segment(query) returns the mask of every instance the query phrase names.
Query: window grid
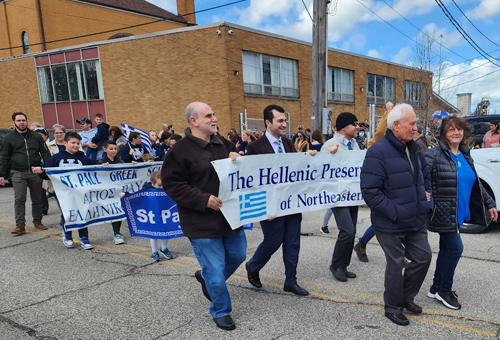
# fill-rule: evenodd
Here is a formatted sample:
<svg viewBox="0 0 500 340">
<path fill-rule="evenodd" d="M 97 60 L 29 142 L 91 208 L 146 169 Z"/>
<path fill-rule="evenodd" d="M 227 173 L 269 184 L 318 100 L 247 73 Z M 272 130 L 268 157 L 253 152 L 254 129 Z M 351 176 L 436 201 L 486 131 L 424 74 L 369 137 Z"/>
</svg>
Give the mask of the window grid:
<svg viewBox="0 0 500 340">
<path fill-rule="evenodd" d="M 295 60 L 278 57 L 243 51 L 243 69 L 244 91 L 247 94 L 251 94 L 282 97 L 290 97 L 297 98 L 299 97 L 297 76 L 298 78 L 297 61 Z"/>
<path fill-rule="evenodd" d="M 328 66 L 328 101 L 343 102 L 354 103 L 354 86 L 353 82 L 354 78 L 354 71 L 346 69 L 338 68 Z"/>
<path fill-rule="evenodd" d="M 394 79 L 389 77 L 381 76 L 379 75 L 367 74 L 367 95 L 366 99 L 368 104 L 384 105 L 387 101 L 394 101 Z"/>
</svg>

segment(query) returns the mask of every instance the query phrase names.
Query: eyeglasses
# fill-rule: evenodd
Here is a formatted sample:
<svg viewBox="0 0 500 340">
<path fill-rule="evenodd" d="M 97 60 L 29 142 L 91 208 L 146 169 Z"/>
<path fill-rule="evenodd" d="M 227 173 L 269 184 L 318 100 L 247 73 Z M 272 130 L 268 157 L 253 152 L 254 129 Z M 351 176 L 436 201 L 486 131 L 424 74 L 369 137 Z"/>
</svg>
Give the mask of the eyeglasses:
<svg viewBox="0 0 500 340">
<path fill-rule="evenodd" d="M 358 122 L 355 122 L 351 123 L 351 125 L 355 126 L 359 126 Z"/>
<path fill-rule="evenodd" d="M 54 135 L 59 134 L 65 134 L 65 132 L 54 132 Z"/>
</svg>

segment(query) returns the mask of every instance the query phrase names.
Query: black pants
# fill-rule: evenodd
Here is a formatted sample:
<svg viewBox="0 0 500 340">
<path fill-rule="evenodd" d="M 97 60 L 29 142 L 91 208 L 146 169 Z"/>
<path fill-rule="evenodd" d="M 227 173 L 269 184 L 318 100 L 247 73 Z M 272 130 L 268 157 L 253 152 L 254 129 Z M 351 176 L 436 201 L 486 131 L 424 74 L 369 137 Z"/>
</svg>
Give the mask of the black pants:
<svg viewBox="0 0 500 340">
<path fill-rule="evenodd" d="M 385 287 L 384 295 L 385 311 L 389 313 L 401 313 L 404 307 L 404 302 L 412 302 L 419 291 L 427 273 L 431 260 L 432 255 L 430 246 L 428 242 L 426 227 L 416 232 L 390 233 L 375 231 L 377 239 L 383 250 L 386 256 Z M 403 274 L 404 260 L 405 257 L 411 261 L 405 268 Z"/>
<path fill-rule="evenodd" d="M 346 270 L 349 265 L 353 251 L 355 237 L 358 212 L 358 206 L 352 206 L 348 207 L 341 207 L 331 208 L 334 215 L 339 232 L 332 256 L 332 264 L 333 268 Z"/>
</svg>

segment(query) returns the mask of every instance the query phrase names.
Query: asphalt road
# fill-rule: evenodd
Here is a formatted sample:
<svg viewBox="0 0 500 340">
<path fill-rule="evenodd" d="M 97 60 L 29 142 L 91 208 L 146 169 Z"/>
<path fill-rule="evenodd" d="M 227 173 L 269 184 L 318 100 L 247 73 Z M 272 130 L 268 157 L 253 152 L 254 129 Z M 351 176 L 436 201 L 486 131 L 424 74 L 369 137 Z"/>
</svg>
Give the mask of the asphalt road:
<svg viewBox="0 0 500 340">
<path fill-rule="evenodd" d="M 111 224 L 90 228 L 90 239 L 96 249 L 87 251 L 77 247 L 68 250 L 62 243 L 58 209 L 54 200 L 50 200 L 49 215 L 42 221 L 51 229 L 39 232 L 29 223 L 26 235 L 13 236 L 9 233 L 14 227 L 13 188 L 0 188 L 1 215 L 0 220 L 0 339 L 265 339 L 489 339 L 500 338 L 500 299 L 499 295 L 500 265 L 500 230 L 496 229 L 484 234 L 463 236 L 465 251 L 457 270 L 454 285 L 463 308 L 457 312 L 448 309 L 438 302 L 425 296 L 431 283 L 438 243 L 436 235 L 431 233 L 429 237 L 433 253 L 433 262 L 421 291 L 415 301 L 425 309 L 421 315 L 409 315 L 410 325 L 404 328 L 391 323 L 383 314 L 383 282 L 385 258 L 375 239 L 368 246 L 369 263 L 360 263 L 354 253 L 350 269 L 359 276 L 344 283 L 336 281 L 328 269 L 337 233 L 325 235 L 319 231 L 323 215 L 322 211 L 303 214 L 303 233 L 298 274 L 299 284 L 310 291 L 310 297 L 299 297 L 283 291 L 284 269 L 279 250 L 261 272 L 264 288 L 255 290 L 247 281 L 244 265 L 228 280 L 233 306 L 233 317 L 238 328 L 230 332 L 217 329 L 208 311 L 209 302 L 203 297 L 200 286 L 193 274 L 199 267 L 187 239 L 169 240 L 169 248 L 176 257 L 171 261 L 151 262 L 149 240 L 130 237 L 126 226 L 122 226 L 127 244 L 118 246 L 113 244 Z M 263 237 L 259 225 L 247 233 L 249 259 Z M 358 236 L 369 226 L 369 210 L 362 206 L 358 223 Z M 336 228 L 332 217 L 330 228 L 334 232 Z M 28 203 L 28 221 L 31 221 Z"/>
</svg>

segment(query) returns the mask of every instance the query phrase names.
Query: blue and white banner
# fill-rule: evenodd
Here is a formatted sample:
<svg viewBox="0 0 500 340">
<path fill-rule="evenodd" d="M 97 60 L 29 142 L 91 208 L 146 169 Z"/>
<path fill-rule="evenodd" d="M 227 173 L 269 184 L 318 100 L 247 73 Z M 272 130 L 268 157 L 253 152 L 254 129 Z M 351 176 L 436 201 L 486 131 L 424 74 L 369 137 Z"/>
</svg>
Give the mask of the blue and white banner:
<svg viewBox="0 0 500 340">
<path fill-rule="evenodd" d="M 179 216 L 176 204 L 167 196 L 163 190 L 157 189 L 145 189 L 123 197 L 122 200 L 122 205 L 125 210 L 131 236 L 143 237 L 157 239 L 168 239 L 182 237 L 184 236 L 180 227 Z"/>
<path fill-rule="evenodd" d="M 139 132 L 142 138 L 142 144 L 147 148 L 148 152 L 151 152 L 152 144 L 149 138 L 149 136 L 147 132 L 123 123 L 120 123 L 121 126 L 127 139 L 129 138 L 129 134 L 132 132 Z"/>
<path fill-rule="evenodd" d="M 306 153 L 274 154 L 255 155 L 238 157 L 234 164 L 229 158 L 212 162 L 220 180 L 219 197 L 223 202 L 221 210 L 232 228 L 235 229 L 244 224 L 302 212 L 326 209 L 331 207 L 365 205 L 360 188 L 360 174 L 366 151 L 340 151 L 335 154 L 327 152 L 318 152 L 314 157 Z"/>
<path fill-rule="evenodd" d="M 46 168 L 48 176 L 52 181 L 65 221 L 66 230 L 74 230 L 99 224 L 125 219 L 125 213 L 122 207 L 119 195 L 122 192 L 133 193 L 142 189 L 144 183 L 148 182 L 152 173 L 161 169 L 163 162 L 148 162 L 136 164 L 125 163 L 106 166 L 96 165 L 78 167 L 54 168 Z"/>
</svg>

